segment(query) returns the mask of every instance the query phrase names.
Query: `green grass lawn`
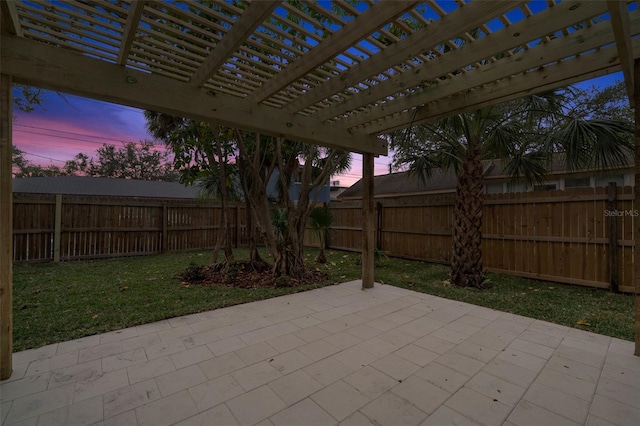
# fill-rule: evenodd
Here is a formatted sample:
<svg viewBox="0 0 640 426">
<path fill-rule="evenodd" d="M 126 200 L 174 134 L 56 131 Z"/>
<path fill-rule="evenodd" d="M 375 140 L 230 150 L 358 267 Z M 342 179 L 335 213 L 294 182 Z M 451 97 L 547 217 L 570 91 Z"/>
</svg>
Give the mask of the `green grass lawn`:
<svg viewBox="0 0 640 426">
<path fill-rule="evenodd" d="M 309 249 L 307 256 L 309 266 L 327 272 L 330 277 L 327 281 L 313 285 L 295 288 L 263 289 L 247 289 L 220 287 L 182 286 L 176 275 L 191 263 L 206 265 L 209 260 L 209 252 L 195 252 L 142 257 L 77 262 L 37 264 L 18 264 L 14 266 L 14 350 L 18 351 L 53 343 L 173 317 L 287 294 L 360 278 L 359 254 L 327 251 L 328 262 L 325 266 L 313 263 L 316 252 Z M 471 303 L 633 341 L 633 300 L 631 296 L 611 293 L 607 291 L 491 274 L 492 289 L 482 291 L 453 287 L 446 282 L 448 271 L 447 266 L 397 259 L 382 259 L 376 269 L 376 281 L 430 294 Z M 238 250 L 236 258 L 246 257 L 246 251 Z"/>
</svg>

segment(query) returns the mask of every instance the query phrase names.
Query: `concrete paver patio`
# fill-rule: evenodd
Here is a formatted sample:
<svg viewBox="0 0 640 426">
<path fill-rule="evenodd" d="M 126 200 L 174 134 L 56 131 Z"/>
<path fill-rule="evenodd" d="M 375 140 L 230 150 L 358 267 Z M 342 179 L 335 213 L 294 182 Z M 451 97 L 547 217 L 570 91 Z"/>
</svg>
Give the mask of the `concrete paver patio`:
<svg viewBox="0 0 640 426">
<path fill-rule="evenodd" d="M 0 420 L 3 425 L 256 425 L 533 425 L 640 425 L 640 358 L 633 356 L 633 343 L 386 285 L 361 292 L 359 280 L 287 296 L 196 314 L 15 353 L 13 377 L 0 383 Z"/>
</svg>

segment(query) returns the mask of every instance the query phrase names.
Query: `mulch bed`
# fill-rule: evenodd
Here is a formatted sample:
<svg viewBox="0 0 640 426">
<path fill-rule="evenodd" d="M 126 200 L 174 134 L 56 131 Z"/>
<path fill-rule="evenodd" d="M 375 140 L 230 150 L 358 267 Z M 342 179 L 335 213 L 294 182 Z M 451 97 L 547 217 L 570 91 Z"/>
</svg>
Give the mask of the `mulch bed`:
<svg viewBox="0 0 640 426">
<path fill-rule="evenodd" d="M 287 276 L 279 277 L 274 277 L 271 268 L 264 268 L 258 269 L 254 268 L 247 262 L 237 262 L 222 269 L 214 267 L 191 265 L 177 277 L 181 279 L 183 288 L 193 285 L 206 286 L 224 286 L 236 288 L 271 288 L 296 287 L 315 283 L 326 280 L 329 274 L 313 270 L 308 270 L 302 278 L 295 278 Z"/>
</svg>

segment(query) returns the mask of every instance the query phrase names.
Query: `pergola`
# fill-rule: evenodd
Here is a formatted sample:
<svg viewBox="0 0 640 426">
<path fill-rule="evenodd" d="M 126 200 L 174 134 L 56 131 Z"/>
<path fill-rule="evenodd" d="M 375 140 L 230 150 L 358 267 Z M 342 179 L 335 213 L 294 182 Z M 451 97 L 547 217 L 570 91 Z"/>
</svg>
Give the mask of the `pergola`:
<svg viewBox="0 0 640 426">
<path fill-rule="evenodd" d="M 374 156 L 387 153 L 387 143 L 380 135 L 456 113 L 468 111 L 622 70 L 632 106 L 640 94 L 640 17 L 636 1 L 554 0 L 522 1 L 407 0 L 317 1 L 302 2 L 284 1 L 179 0 L 165 1 L 106 0 L 84 1 L 6 1 L 1 2 L 1 20 L 0 257 L 0 379 L 8 378 L 12 370 L 12 288 L 11 89 L 14 82 L 130 106 L 152 110 L 311 143 L 363 153 L 363 288 L 372 287 L 374 243 L 373 172 Z M 640 250 L 635 250 L 636 354 L 640 354 Z M 640 162 L 640 128 L 636 123 L 636 171 Z M 635 199 L 640 199 L 640 175 L 636 172 Z M 640 222 L 633 233 L 640 241 Z"/>
</svg>

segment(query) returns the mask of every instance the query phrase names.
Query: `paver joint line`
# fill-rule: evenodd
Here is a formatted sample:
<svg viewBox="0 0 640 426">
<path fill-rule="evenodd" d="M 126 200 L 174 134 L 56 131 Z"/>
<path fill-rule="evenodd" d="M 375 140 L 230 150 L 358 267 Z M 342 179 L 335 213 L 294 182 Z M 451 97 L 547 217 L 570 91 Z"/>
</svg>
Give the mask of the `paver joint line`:
<svg viewBox="0 0 640 426">
<path fill-rule="evenodd" d="M 640 377 L 640 358 L 633 356 L 633 343 L 386 285 L 362 291 L 359 280 L 272 299 L 196 314 L 61 343 L 14 354 L 15 377 L 0 383 L 0 423 L 8 425 L 19 422 L 46 424 L 59 421 L 86 424 L 98 420 L 141 424 L 202 424 L 212 416 L 237 425 L 280 425 L 303 420 L 322 424 L 344 422 L 348 424 L 372 422 L 380 425 L 406 423 L 430 425 L 446 423 L 522 425 L 528 421 L 587 425 L 591 419 L 614 425 L 640 424 L 640 403 L 633 402 L 640 389 L 633 380 Z"/>
</svg>

